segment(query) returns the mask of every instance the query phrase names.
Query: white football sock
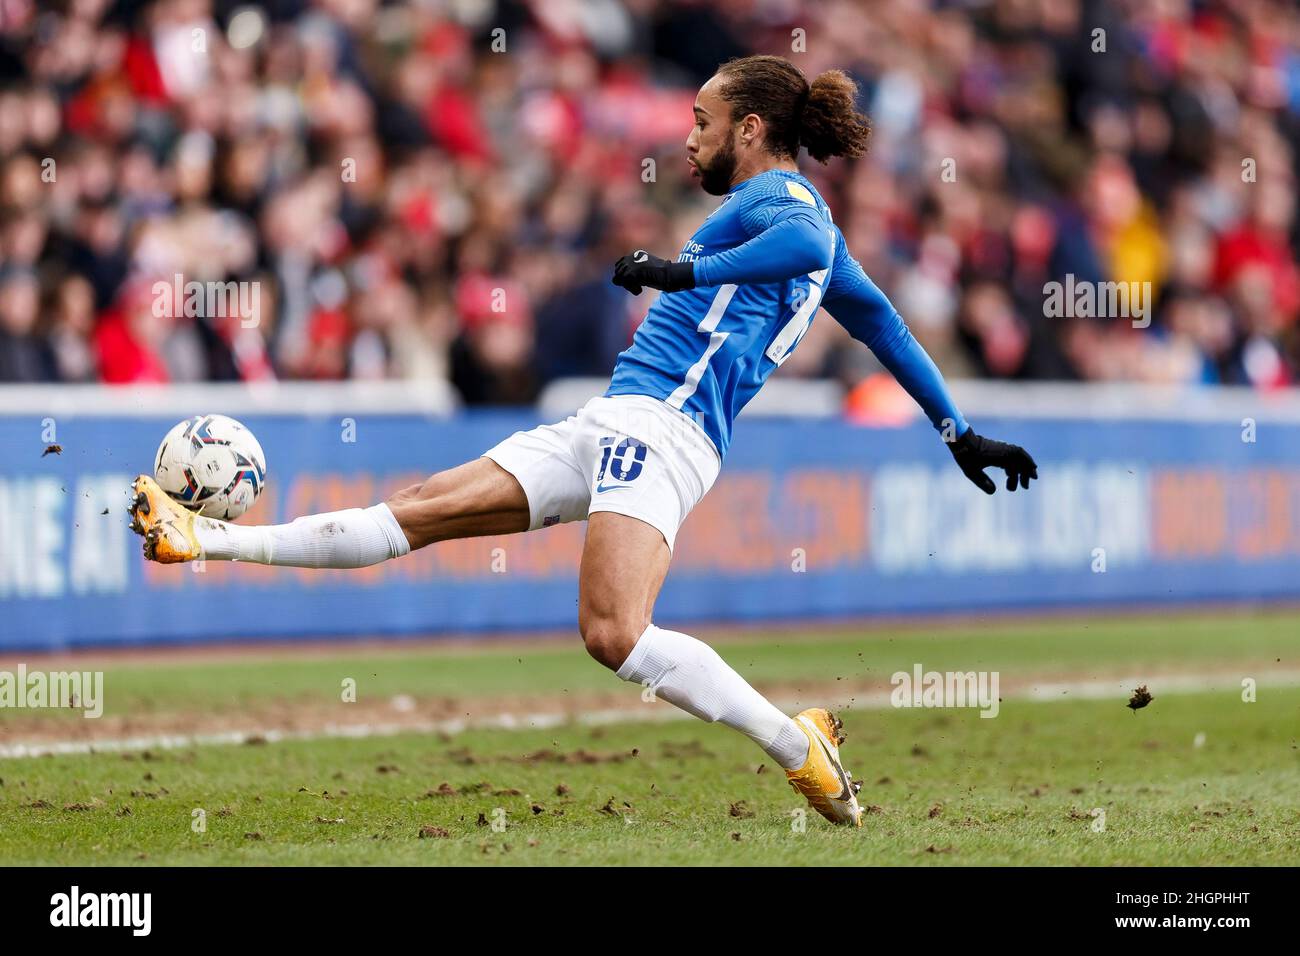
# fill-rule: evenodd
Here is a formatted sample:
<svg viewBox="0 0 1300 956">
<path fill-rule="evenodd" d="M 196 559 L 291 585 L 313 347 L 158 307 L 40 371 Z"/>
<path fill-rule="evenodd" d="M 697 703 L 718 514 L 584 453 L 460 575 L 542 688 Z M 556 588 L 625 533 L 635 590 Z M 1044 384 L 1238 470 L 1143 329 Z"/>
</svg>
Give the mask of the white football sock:
<svg viewBox="0 0 1300 956">
<path fill-rule="evenodd" d="M 685 634 L 649 625 L 617 673 L 621 679 L 650 686 L 658 697 L 707 722 L 718 721 L 749 736 L 773 759 L 787 770 L 803 767 L 808 755 L 808 738 L 795 722 L 760 695 L 708 645 Z"/>
<path fill-rule="evenodd" d="M 301 517 L 288 524 L 268 526 L 244 526 L 201 517 L 195 520 L 195 531 L 205 559 L 242 561 L 281 566 L 346 569 L 364 567 L 407 554 L 411 546 L 388 505 L 382 503 L 371 507 Z"/>
</svg>

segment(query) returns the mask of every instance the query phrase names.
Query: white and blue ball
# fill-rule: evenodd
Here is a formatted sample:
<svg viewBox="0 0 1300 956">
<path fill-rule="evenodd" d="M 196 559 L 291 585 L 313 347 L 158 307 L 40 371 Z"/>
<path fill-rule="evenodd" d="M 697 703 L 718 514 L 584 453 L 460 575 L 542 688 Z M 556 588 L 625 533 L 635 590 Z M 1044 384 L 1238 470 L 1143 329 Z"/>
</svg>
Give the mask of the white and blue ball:
<svg viewBox="0 0 1300 956">
<path fill-rule="evenodd" d="M 155 477 L 161 488 L 182 505 L 205 516 L 225 520 L 236 520 L 252 506 L 262 491 L 266 478 L 266 462 L 264 452 L 252 432 L 239 422 L 224 415 L 199 415 L 179 423 L 170 430 L 161 443 L 156 456 Z"/>
</svg>

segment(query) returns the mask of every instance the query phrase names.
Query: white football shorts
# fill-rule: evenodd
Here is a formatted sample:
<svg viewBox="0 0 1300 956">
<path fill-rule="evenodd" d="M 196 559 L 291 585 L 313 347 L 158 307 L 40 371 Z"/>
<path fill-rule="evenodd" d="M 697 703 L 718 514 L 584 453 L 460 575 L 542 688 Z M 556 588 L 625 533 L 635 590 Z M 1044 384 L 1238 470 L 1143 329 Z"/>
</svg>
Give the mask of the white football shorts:
<svg viewBox="0 0 1300 956">
<path fill-rule="evenodd" d="M 592 398 L 577 414 L 557 423 L 517 432 L 483 454 L 518 479 L 530 505 L 530 530 L 588 518 L 593 512 L 610 511 L 639 519 L 660 530 L 671 552 L 677 532 L 687 515 L 709 490 L 721 469 L 718 453 L 701 426 L 686 414 L 651 396 L 624 395 Z"/>
</svg>

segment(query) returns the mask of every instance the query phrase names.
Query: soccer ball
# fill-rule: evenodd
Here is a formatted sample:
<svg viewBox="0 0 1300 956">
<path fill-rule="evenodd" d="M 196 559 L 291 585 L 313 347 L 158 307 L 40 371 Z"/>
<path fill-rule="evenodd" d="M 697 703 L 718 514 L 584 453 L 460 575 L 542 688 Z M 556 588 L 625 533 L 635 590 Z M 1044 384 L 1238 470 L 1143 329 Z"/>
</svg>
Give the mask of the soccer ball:
<svg viewBox="0 0 1300 956">
<path fill-rule="evenodd" d="M 160 445 L 156 456 L 155 477 L 160 487 L 177 502 L 203 515 L 224 520 L 236 520 L 254 504 L 265 483 L 266 465 L 263 450 L 251 431 L 234 419 L 220 415 L 200 415 L 180 422 L 169 431 Z"/>
</svg>

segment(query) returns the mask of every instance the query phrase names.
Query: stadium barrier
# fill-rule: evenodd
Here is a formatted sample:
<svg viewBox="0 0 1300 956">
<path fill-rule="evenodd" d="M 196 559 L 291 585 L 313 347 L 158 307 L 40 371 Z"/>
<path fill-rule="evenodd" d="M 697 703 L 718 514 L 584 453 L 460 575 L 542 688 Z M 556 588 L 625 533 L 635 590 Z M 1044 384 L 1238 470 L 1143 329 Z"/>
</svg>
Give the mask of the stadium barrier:
<svg viewBox="0 0 1300 956">
<path fill-rule="evenodd" d="M 814 411 L 827 390 L 787 404 L 795 417 L 776 417 L 782 403 L 743 417 L 722 476 L 685 525 L 656 614 L 662 624 L 1103 605 L 1300 599 L 1300 393 L 957 383 L 957 399 L 982 432 L 1022 443 L 1036 455 L 1042 479 L 1025 494 L 983 496 L 960 474 L 927 422 L 875 428 Z M 584 524 L 563 525 L 531 534 L 448 542 L 385 565 L 357 571 L 310 571 L 214 562 L 167 568 L 145 563 L 126 523 L 127 486 L 133 474 L 150 469 L 159 439 L 177 419 L 199 412 L 234 413 L 255 431 L 268 454 L 269 486 L 246 522 L 280 522 L 305 513 L 370 504 L 397 488 L 477 455 L 509 433 L 556 417 L 555 392 L 544 416 L 535 410 L 456 411 L 450 395 L 427 386 L 375 385 L 169 388 L 0 387 L 0 651 L 269 638 L 396 635 L 574 627 L 576 575 Z M 569 411 L 601 383 L 568 384 Z"/>
</svg>

